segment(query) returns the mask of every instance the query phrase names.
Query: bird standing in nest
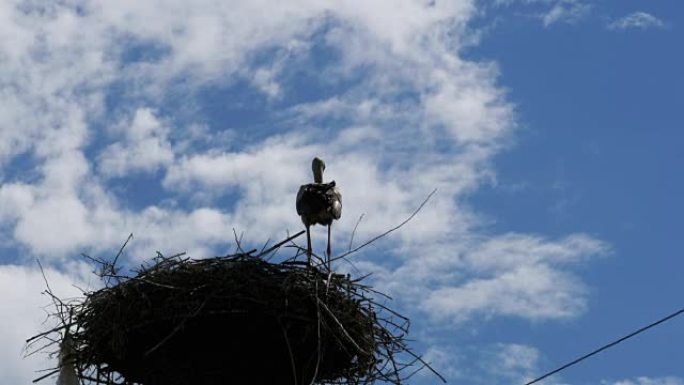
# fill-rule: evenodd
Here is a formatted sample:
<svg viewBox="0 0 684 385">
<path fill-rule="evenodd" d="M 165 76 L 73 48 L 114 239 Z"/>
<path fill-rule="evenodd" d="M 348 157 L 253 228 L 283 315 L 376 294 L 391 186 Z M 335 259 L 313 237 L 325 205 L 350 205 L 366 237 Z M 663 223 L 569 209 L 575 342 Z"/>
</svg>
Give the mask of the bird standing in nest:
<svg viewBox="0 0 684 385">
<path fill-rule="evenodd" d="M 326 225 L 328 228 L 327 251 L 327 267 L 330 269 L 331 246 L 330 237 L 332 221 L 340 219 L 342 206 L 341 199 L 341 194 L 334 181 L 327 183 L 323 183 L 323 172 L 325 169 L 325 163 L 317 157 L 312 160 L 312 168 L 314 179 L 314 183 L 306 184 L 301 186 L 297 195 L 296 204 L 297 213 L 299 214 L 306 228 L 307 238 L 307 252 L 308 264 L 311 265 L 311 258 L 312 250 L 310 232 L 310 226 L 317 224 Z"/>
</svg>

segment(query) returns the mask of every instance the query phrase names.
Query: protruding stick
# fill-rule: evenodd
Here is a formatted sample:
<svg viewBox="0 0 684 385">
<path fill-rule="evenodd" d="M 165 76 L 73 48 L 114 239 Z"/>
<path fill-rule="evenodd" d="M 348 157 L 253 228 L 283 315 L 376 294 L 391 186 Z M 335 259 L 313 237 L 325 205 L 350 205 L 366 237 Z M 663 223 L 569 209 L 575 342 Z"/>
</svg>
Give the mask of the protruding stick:
<svg viewBox="0 0 684 385">
<path fill-rule="evenodd" d="M 310 267 L 311 265 L 312 249 L 310 233 L 310 225 L 306 225 L 307 243 L 307 258 L 308 266 Z"/>
<path fill-rule="evenodd" d="M 327 267 L 330 272 L 332 270 L 330 265 L 331 263 L 330 258 L 331 260 L 331 229 L 332 223 L 328 225 L 328 229 L 327 248 L 326 252 L 327 256 Z"/>
</svg>

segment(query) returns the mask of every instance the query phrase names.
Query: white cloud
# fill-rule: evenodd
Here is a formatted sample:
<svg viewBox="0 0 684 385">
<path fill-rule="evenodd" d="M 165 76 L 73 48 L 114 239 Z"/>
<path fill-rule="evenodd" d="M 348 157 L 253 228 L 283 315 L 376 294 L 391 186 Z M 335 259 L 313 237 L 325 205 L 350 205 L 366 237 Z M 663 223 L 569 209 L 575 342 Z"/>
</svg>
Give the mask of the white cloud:
<svg viewBox="0 0 684 385">
<path fill-rule="evenodd" d="M 536 236 L 511 233 L 492 238 L 482 243 L 464 258 L 468 265 L 479 271 L 499 271 L 512 269 L 522 266 L 535 265 L 543 263 L 560 264 L 572 263 L 596 254 L 606 254 L 609 250 L 607 245 L 585 234 L 575 234 L 558 241 L 548 241 Z"/>
<path fill-rule="evenodd" d="M 123 131 L 123 139 L 107 146 L 101 153 L 99 157 L 99 171 L 108 176 L 124 176 L 128 173 L 137 171 L 152 172 L 171 163 L 175 157 L 167 136 L 169 131 L 155 115 L 153 111 L 147 108 L 141 108 L 136 111 L 131 121 L 121 122 L 119 131 Z"/>
<path fill-rule="evenodd" d="M 580 20 L 588 14 L 592 7 L 591 5 L 583 3 L 577 0 L 562 0 L 557 2 L 546 12 L 540 16 L 545 27 L 546 27 L 559 22 L 570 23 L 574 23 Z"/>
<path fill-rule="evenodd" d="M 516 344 L 502 344 L 501 350 L 498 355 L 503 369 L 510 370 L 523 370 L 528 371 L 535 368 L 540 355 L 537 349 L 526 345 Z"/>
<path fill-rule="evenodd" d="M 471 279 L 459 287 L 444 286 L 431 292 L 421 306 L 437 319 L 452 318 L 456 320 L 467 319 L 478 313 L 488 316 L 515 316 L 532 319 L 563 318 L 575 316 L 582 312 L 586 306 L 584 298 L 585 292 L 583 287 L 576 278 L 559 270 L 543 265 L 518 267 L 490 278 Z"/>
<path fill-rule="evenodd" d="M 426 352 L 423 358 L 435 369 L 448 378 L 450 382 L 466 383 L 475 385 L 496 384 L 509 384 L 524 383 L 532 379 L 532 375 L 537 372 L 541 354 L 536 348 L 524 344 L 508 343 L 497 343 L 487 345 L 469 346 L 461 346 L 457 347 L 444 345 L 431 346 Z M 420 379 L 424 379 L 426 384 L 431 384 L 435 382 L 430 372 L 425 370 L 419 373 Z"/>
<path fill-rule="evenodd" d="M 18 241 L 30 244 L 33 251 L 40 255 L 61 254 L 67 252 L 75 245 L 85 245 L 93 239 L 92 232 L 97 230 L 90 226 L 87 220 L 89 215 L 87 207 L 75 196 L 57 196 L 46 198 L 37 202 L 24 212 L 15 230 L 15 236 Z"/>
<path fill-rule="evenodd" d="M 274 98 L 278 97 L 281 93 L 281 88 L 277 81 L 274 80 L 276 73 L 274 69 L 258 68 L 254 73 L 253 77 L 253 81 L 258 88 L 264 93 L 270 97 Z"/>
<path fill-rule="evenodd" d="M 657 29 L 664 28 L 665 24 L 662 20 L 651 14 L 644 12 L 635 12 L 615 20 L 608 24 L 608 28 L 612 30 L 643 29 L 642 30 L 653 28 Z"/>
<path fill-rule="evenodd" d="M 611 381 L 603 381 L 602 384 L 607 385 L 684 385 L 684 379 L 677 377 L 661 377 L 657 378 L 649 377 L 639 377 L 634 379 L 627 379 L 613 382 Z"/>
<path fill-rule="evenodd" d="M 11 183 L 3 185 L 0 189 L 0 199 L 4 204 L 0 206 L 0 218 L 3 218 L 5 222 L 16 219 L 19 216 L 29 207 L 33 204 L 34 197 L 32 189 L 30 186 L 23 184 L 15 184 Z"/>
<path fill-rule="evenodd" d="M 573 24 L 587 17 L 594 6 L 588 3 L 584 0 L 495 0 L 493 5 L 500 6 L 507 6 L 518 5 L 525 9 L 524 14 L 540 19 L 545 27 L 561 22 L 569 24 Z"/>
<path fill-rule="evenodd" d="M 458 67 L 469 67 L 464 63 L 457 63 L 454 67 L 443 70 L 436 70 L 429 76 L 435 91 L 425 96 L 425 114 L 428 121 L 448 127 L 448 131 L 460 142 L 476 142 L 491 143 L 493 139 L 500 140 L 503 133 L 512 119 L 512 111 L 510 106 L 503 102 L 503 94 L 489 83 L 489 79 L 495 78 L 496 74 L 495 69 L 486 67 L 467 69 Z M 461 72 L 467 73 L 470 79 L 461 79 L 457 82 L 450 81 L 452 74 Z"/>
<path fill-rule="evenodd" d="M 540 320 L 576 317 L 586 309 L 587 289 L 568 265 L 611 252 L 607 245 L 588 236 L 579 234 L 570 236 L 560 240 L 550 240 L 531 235 L 513 234 L 494 236 L 486 240 L 466 238 L 464 233 L 459 244 L 441 243 L 431 246 L 422 244 L 419 249 L 407 249 L 403 255 L 418 255 L 419 257 L 408 259 L 397 269 L 380 271 L 376 278 L 381 287 L 395 293 L 400 293 L 403 298 L 430 314 L 433 320 L 440 322 L 446 321 L 461 322 L 477 317 L 495 317 L 506 316 Z"/>
<path fill-rule="evenodd" d="M 462 363 L 460 361 L 463 359 L 453 348 L 445 346 L 431 346 L 424 352 L 423 359 L 442 375 L 449 379 L 464 376 L 464 370 L 460 368 Z M 426 370 L 424 370 L 418 374 L 423 377 L 429 377 L 430 380 L 434 380 L 431 376 L 433 375 Z"/>
</svg>

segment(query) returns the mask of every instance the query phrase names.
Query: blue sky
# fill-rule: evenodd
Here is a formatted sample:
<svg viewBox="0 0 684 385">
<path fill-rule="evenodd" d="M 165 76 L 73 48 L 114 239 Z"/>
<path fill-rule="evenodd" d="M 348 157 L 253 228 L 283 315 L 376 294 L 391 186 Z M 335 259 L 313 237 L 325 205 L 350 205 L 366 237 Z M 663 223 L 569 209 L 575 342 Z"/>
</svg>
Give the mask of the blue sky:
<svg viewBox="0 0 684 385">
<path fill-rule="evenodd" d="M 20 358 L 24 339 L 42 329 L 44 297 L 35 259 L 43 261 L 54 289 L 66 297 L 79 293 L 73 285 L 95 289 L 98 284 L 79 254 L 112 255 L 131 232 L 135 236 L 124 261 L 134 266 L 157 251 L 203 257 L 233 249 L 233 228 L 244 233 L 245 242 L 256 246 L 302 228 L 293 206 L 298 185 L 309 181 L 310 160 L 318 155 L 327 161 L 326 179 L 335 179 L 343 191 L 344 215 L 334 228 L 333 251 L 343 252 L 359 215 L 364 215 L 355 240 L 366 240 L 401 222 L 436 187 L 439 192 L 406 227 L 351 258 L 356 270 L 374 273 L 372 283 L 397 298 L 392 305 L 413 319 L 415 345 L 453 384 L 519 384 L 681 307 L 675 294 L 682 290 L 679 251 L 684 183 L 678 169 L 684 158 L 681 31 L 683 5 L 673 1 L 505 0 L 297 2 L 249 2 L 120 1 L 105 4 L 73 0 L 48 5 L 7 1 L 0 4 L 0 298 L 5 326 L 0 332 L 0 384 L 27 384 L 48 357 Z M 547 385 L 683 385 L 684 319 L 676 319 L 543 382 Z M 413 384 L 433 384 L 437 380 L 426 373 L 415 378 Z M 314 229 L 315 248 L 323 249 L 324 230 Z"/>
<path fill-rule="evenodd" d="M 499 185 L 482 189 L 473 199 L 474 204 L 492 218 L 494 231 L 528 231 L 549 234 L 561 234 L 580 229 L 608 242 L 614 250 L 607 258 L 583 267 L 580 274 L 591 290 L 589 311 L 571 323 L 538 325 L 528 324 L 517 330 L 547 347 L 547 366 L 560 363 L 593 345 L 598 345 L 680 307 L 676 294 L 681 289 L 677 245 L 681 238 L 680 221 L 684 208 L 678 199 L 684 187 L 677 170 L 684 156 L 682 149 L 682 77 L 678 75 L 684 56 L 675 48 L 680 37 L 677 26 L 681 12 L 673 2 L 651 2 L 647 11 L 663 16 L 663 28 L 614 30 L 606 29 L 605 19 L 640 9 L 644 2 L 606 2 L 595 4 L 591 14 L 573 24 L 544 28 L 508 14 L 471 54 L 475 57 L 495 59 L 501 70 L 500 84 L 510 90 L 510 98 L 517 104 L 523 126 L 514 146 L 495 158 Z M 678 357 L 682 357 L 682 347 L 676 343 L 683 335 L 681 320 L 675 320 L 563 374 L 564 381 L 581 384 L 599 383 L 599 379 L 665 374 L 682 376 Z"/>
</svg>

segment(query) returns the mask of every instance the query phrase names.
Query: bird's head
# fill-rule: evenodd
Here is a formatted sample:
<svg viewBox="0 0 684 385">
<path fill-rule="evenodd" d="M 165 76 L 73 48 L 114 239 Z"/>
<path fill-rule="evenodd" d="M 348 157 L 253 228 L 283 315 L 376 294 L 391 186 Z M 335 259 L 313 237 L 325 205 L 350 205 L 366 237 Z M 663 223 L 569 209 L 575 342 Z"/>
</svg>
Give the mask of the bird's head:
<svg viewBox="0 0 684 385">
<path fill-rule="evenodd" d="M 323 183 L 323 172 L 325 169 L 325 165 L 324 161 L 317 157 L 315 157 L 312 162 L 312 169 L 314 177 L 314 183 Z"/>
</svg>

